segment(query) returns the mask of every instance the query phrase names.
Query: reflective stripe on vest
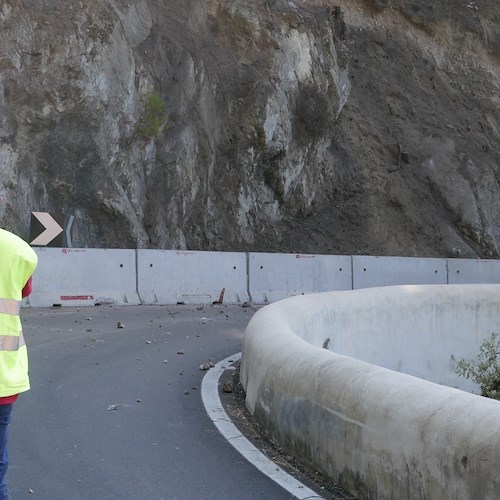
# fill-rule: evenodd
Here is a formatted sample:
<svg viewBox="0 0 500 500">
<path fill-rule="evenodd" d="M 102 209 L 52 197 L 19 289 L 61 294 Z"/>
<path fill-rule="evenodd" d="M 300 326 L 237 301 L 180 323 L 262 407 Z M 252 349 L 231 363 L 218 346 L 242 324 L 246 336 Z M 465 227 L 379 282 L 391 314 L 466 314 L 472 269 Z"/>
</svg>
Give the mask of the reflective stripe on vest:
<svg viewBox="0 0 500 500">
<path fill-rule="evenodd" d="M 2 314 L 15 315 L 19 315 L 20 312 L 21 302 L 17 300 L 11 299 L 6 299 L 0 298 L 0 313 Z"/>
<path fill-rule="evenodd" d="M 19 336 L 0 335 L 0 351 L 18 351 L 20 347 L 24 346 L 25 342 L 24 337 L 21 331 Z"/>
</svg>

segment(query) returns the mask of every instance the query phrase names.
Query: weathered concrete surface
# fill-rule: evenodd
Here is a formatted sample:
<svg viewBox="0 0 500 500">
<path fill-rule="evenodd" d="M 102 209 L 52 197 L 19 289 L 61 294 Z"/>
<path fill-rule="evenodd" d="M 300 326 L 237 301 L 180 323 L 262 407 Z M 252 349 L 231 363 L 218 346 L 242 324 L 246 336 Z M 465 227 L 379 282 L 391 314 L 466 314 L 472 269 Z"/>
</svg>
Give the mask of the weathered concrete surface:
<svg viewBox="0 0 500 500">
<path fill-rule="evenodd" d="M 447 343 L 452 340 L 451 349 L 462 343 L 473 351 L 459 354 L 475 357 L 481 339 L 498 329 L 500 318 L 500 285 L 470 285 L 466 286 L 435 286 L 397 287 L 328 293 L 287 299 L 265 307 L 253 317 L 245 333 L 241 373 L 248 408 L 274 438 L 284 446 L 314 463 L 348 490 L 365 498 L 440 499 L 496 499 L 500 488 L 500 402 L 436 384 L 334 352 L 338 344 L 340 352 L 397 368 L 404 350 L 406 357 L 400 368 L 404 370 L 405 362 L 419 361 L 415 366 L 427 377 L 450 371 Z M 433 337 L 438 352 L 446 355 L 438 360 L 434 351 Z M 430 330 L 422 340 L 418 337 L 426 329 Z"/>
</svg>

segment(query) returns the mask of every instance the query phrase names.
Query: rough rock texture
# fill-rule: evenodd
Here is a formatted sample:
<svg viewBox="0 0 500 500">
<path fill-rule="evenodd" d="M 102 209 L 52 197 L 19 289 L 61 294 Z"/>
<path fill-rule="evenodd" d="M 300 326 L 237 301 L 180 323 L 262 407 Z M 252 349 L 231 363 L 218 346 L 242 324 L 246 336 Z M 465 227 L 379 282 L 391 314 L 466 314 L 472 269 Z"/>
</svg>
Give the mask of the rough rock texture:
<svg viewBox="0 0 500 500">
<path fill-rule="evenodd" d="M 73 242 L 75 246 L 287 251 L 296 252 L 429 256 L 500 257 L 500 10 L 494 1 L 418 0 L 193 0 L 90 0 L 75 2 L 17 0 L 0 2 L 0 225 L 27 236 L 31 210 L 75 216 Z"/>
</svg>

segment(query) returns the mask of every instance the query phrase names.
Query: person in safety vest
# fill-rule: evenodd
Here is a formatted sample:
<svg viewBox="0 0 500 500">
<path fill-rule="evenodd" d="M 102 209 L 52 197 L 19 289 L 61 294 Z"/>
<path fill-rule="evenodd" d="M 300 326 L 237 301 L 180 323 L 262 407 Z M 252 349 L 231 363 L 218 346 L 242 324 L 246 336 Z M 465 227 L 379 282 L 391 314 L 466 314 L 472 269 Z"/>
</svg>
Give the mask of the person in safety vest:
<svg viewBox="0 0 500 500">
<path fill-rule="evenodd" d="M 7 440 L 7 430 L 11 417 L 13 404 L 17 399 L 19 393 L 29 390 L 28 365 L 27 351 L 22 331 L 20 316 L 21 299 L 30 294 L 32 287 L 32 275 L 37 265 L 37 255 L 27 243 L 17 236 L 0 228 L 0 500 L 8 500 L 8 492 L 5 478 L 8 465 Z"/>
</svg>

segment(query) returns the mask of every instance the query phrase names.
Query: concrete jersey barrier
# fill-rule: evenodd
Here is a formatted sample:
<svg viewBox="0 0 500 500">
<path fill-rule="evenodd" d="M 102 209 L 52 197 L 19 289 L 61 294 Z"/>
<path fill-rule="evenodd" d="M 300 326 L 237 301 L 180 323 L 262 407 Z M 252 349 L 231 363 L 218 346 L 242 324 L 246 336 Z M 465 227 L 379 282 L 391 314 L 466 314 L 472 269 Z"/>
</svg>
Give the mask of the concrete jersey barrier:
<svg viewBox="0 0 500 500">
<path fill-rule="evenodd" d="M 376 365 L 373 361 L 396 369 L 416 371 L 429 380 L 453 382 L 451 375 L 450 355 L 464 342 L 464 349 L 454 354 L 472 358 L 477 355 L 481 340 L 500 329 L 500 285 L 469 285 L 459 286 L 430 286 L 387 287 L 295 297 L 266 306 L 254 315 L 245 332 L 240 379 L 246 391 L 247 406 L 267 432 L 286 449 L 313 464 L 352 493 L 364 498 L 433 499 L 498 499 L 500 484 L 500 402 L 485 398 Z M 432 338 L 439 353 L 436 357 L 432 351 Z M 420 343 L 420 336 L 425 333 L 428 337 Z M 448 341 L 458 339 L 448 348 Z"/>
<path fill-rule="evenodd" d="M 429 258 L 393 257 L 373 256 L 353 256 L 353 284 L 352 289 L 398 285 L 417 284 L 447 284 L 447 259 Z"/>
<path fill-rule="evenodd" d="M 33 292 L 28 300 L 31 307 L 49 307 L 55 305 L 70 305 L 77 306 L 94 305 L 98 303 L 109 303 L 135 305 L 140 303 L 137 292 L 135 250 L 105 249 L 39 248 L 35 248 L 39 261 L 34 277 Z"/>
<path fill-rule="evenodd" d="M 448 259 L 448 284 L 463 284 L 486 283 L 494 284 L 496 283 L 500 283 L 500 260 L 470 259 Z"/>
<path fill-rule="evenodd" d="M 222 301 L 229 303 L 239 303 L 248 301 L 247 284 L 246 253 L 154 250 L 138 250 L 137 270 L 138 274 L 138 292 L 143 304 L 210 303 Z"/>
<path fill-rule="evenodd" d="M 251 301 L 257 304 L 266 304 L 292 296 L 321 292 L 403 284 L 480 283 L 500 283 L 500 260 L 438 259 L 388 257 L 219 252 L 204 252 L 181 250 L 141 250 L 62 248 L 35 248 L 41 262 L 35 274 L 34 292 L 26 305 L 39 306 L 66 305 L 92 305 L 99 302 L 110 302 L 118 304 L 161 304 L 194 303 L 204 304 L 213 302 L 236 303 Z"/>
<path fill-rule="evenodd" d="M 352 288 L 351 256 L 337 256 L 302 254 L 286 254 L 250 253 L 248 257 L 249 261 L 249 293 L 253 302 L 263 304 L 296 295 L 302 295 L 306 293 L 321 292 L 335 290 L 347 290 Z"/>
</svg>

